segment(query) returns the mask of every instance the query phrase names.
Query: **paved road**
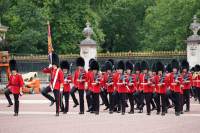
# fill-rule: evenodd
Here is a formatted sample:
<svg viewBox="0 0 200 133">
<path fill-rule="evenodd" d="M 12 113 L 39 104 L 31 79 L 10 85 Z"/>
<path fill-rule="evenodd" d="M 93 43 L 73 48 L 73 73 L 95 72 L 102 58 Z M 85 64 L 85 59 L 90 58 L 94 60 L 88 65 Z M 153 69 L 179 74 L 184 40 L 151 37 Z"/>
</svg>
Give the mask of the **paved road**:
<svg viewBox="0 0 200 133">
<path fill-rule="evenodd" d="M 40 95 L 23 95 L 20 99 L 20 112 L 18 117 L 13 117 L 13 107 L 7 109 L 7 102 L 4 95 L 0 95 L 0 133 L 63 133 L 67 133 L 65 132 L 74 133 L 102 133 L 106 132 L 117 133 L 133 132 L 142 133 L 200 133 L 200 105 L 191 98 L 191 112 L 182 114 L 184 115 L 177 117 L 174 114 L 174 110 L 170 109 L 168 114 L 165 116 L 156 115 L 156 111 L 153 112 L 151 116 L 147 116 L 145 112 L 142 114 L 136 113 L 132 115 L 128 114 L 123 116 L 117 113 L 110 115 L 107 111 L 103 111 L 104 106 L 101 106 L 101 111 L 99 116 L 90 113 L 86 113 L 83 115 L 78 115 L 78 108 L 72 108 L 73 104 L 70 98 L 70 110 L 68 114 L 62 114 L 61 113 L 59 117 L 55 117 L 55 107 L 49 107 L 49 101 L 48 101 Z M 127 112 L 130 111 L 128 107 Z"/>
</svg>

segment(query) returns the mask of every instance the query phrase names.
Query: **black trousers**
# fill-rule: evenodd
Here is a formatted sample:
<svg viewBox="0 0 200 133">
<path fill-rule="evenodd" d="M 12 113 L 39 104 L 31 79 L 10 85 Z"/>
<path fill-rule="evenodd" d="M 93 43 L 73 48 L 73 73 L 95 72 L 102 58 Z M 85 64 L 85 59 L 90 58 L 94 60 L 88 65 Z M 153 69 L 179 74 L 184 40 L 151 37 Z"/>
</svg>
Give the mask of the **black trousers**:
<svg viewBox="0 0 200 133">
<path fill-rule="evenodd" d="M 152 112 L 151 111 L 151 107 L 150 103 L 151 105 L 152 93 L 144 93 L 145 97 L 146 104 L 147 112 L 148 113 Z"/>
<path fill-rule="evenodd" d="M 48 87 L 42 89 L 41 92 L 41 94 L 52 102 L 55 102 L 55 100 L 51 95 L 47 94 L 52 91 L 50 86 L 46 86 Z"/>
<path fill-rule="evenodd" d="M 120 102 L 122 113 L 125 113 L 126 109 L 126 93 L 119 93 Z"/>
<path fill-rule="evenodd" d="M 107 93 L 109 94 L 109 111 L 113 111 L 114 105 L 114 96 L 112 92 Z"/>
<path fill-rule="evenodd" d="M 138 96 L 138 98 L 139 102 L 138 100 L 139 104 L 139 109 L 142 110 L 143 110 L 144 104 L 145 95 L 144 94 L 142 91 L 139 91 Z"/>
<path fill-rule="evenodd" d="M 101 98 L 106 107 L 109 107 L 108 97 L 107 96 L 108 94 L 106 89 L 102 89 L 100 93 Z"/>
<path fill-rule="evenodd" d="M 93 98 L 94 102 L 93 100 L 94 104 L 93 103 L 94 108 L 93 106 L 95 112 L 98 113 L 99 113 L 99 105 L 100 107 L 99 103 L 100 105 L 99 100 L 99 93 L 93 93 Z"/>
<path fill-rule="evenodd" d="M 88 110 L 92 110 L 93 105 L 92 92 L 91 90 L 86 90 L 86 97 L 88 108 Z"/>
<path fill-rule="evenodd" d="M 7 99 L 9 104 L 12 105 L 13 105 L 12 101 L 10 97 L 10 93 L 11 94 L 13 93 L 10 91 L 11 90 L 6 88 L 4 92 L 4 94 L 6 98 Z"/>
<path fill-rule="evenodd" d="M 18 113 L 19 111 L 19 94 L 13 94 L 14 98 L 14 113 Z M 7 88 L 4 92 L 5 95 L 7 100 L 9 101 L 7 102 L 11 105 L 13 105 L 11 98 L 10 99 L 10 94 L 12 94 L 12 92 L 8 89 Z"/>
<path fill-rule="evenodd" d="M 133 93 L 128 93 L 127 95 L 129 100 L 130 106 L 130 111 L 134 111 L 134 98 Z"/>
<path fill-rule="evenodd" d="M 78 90 L 79 94 L 79 98 L 80 106 L 80 112 L 84 112 L 84 90 Z"/>
<path fill-rule="evenodd" d="M 200 104 L 200 88 L 196 87 L 197 97 L 199 101 Z"/>
<path fill-rule="evenodd" d="M 14 112 L 17 113 L 19 112 L 19 94 L 13 94 L 14 96 Z"/>
<path fill-rule="evenodd" d="M 160 94 L 156 93 L 155 97 L 154 97 L 157 108 L 157 112 L 160 112 L 161 110 L 162 109 L 162 112 L 165 113 L 166 111 L 166 94 Z M 160 103 L 160 101 L 161 101 L 161 102 Z M 162 108 L 161 108 L 161 107 L 162 107 Z"/>
<path fill-rule="evenodd" d="M 179 113 L 180 111 L 180 93 L 176 92 L 173 92 L 173 95 L 175 107 L 175 112 Z"/>
<path fill-rule="evenodd" d="M 184 98 L 183 94 L 180 94 L 180 102 L 179 100 L 180 104 L 180 111 L 183 111 L 184 99 Z"/>
<path fill-rule="evenodd" d="M 74 104 L 78 105 L 79 104 L 77 99 L 75 95 L 75 92 L 78 91 L 78 88 L 74 87 L 73 86 L 70 92 L 70 94 L 74 103 Z"/>
<path fill-rule="evenodd" d="M 56 104 L 56 113 L 59 113 L 60 101 L 60 90 L 53 90 L 54 95 Z"/>
<path fill-rule="evenodd" d="M 62 92 L 60 99 L 62 100 L 60 100 L 61 110 L 64 112 L 68 112 L 69 110 L 69 92 Z M 63 102 L 63 101 L 63 96 L 65 100 L 65 102 Z"/>
</svg>

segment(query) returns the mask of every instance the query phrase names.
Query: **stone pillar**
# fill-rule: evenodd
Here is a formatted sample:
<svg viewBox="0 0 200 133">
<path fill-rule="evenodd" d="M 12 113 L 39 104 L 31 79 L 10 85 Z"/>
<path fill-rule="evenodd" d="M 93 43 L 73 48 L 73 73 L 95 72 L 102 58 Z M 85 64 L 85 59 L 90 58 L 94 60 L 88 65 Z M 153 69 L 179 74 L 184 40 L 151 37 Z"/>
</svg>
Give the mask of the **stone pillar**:
<svg viewBox="0 0 200 133">
<path fill-rule="evenodd" d="M 90 24 L 88 21 L 86 24 L 86 28 L 84 28 L 83 33 L 86 38 L 87 39 L 82 40 L 79 46 L 80 46 L 80 56 L 84 58 L 85 62 L 85 69 L 88 70 L 89 66 L 89 60 L 92 58 L 96 59 L 97 55 L 97 49 L 96 42 L 92 39 L 91 38 L 92 33 L 93 35 L 93 31 L 91 27 L 90 28 Z"/>
<path fill-rule="evenodd" d="M 200 23 L 197 22 L 197 18 L 195 15 L 193 18 L 193 23 L 191 23 L 190 28 L 193 32 L 193 35 L 189 36 L 186 41 L 187 43 L 187 59 L 190 65 L 190 67 L 192 67 L 196 65 L 196 64 L 200 64 L 200 36 L 197 34 L 200 29 Z"/>
</svg>

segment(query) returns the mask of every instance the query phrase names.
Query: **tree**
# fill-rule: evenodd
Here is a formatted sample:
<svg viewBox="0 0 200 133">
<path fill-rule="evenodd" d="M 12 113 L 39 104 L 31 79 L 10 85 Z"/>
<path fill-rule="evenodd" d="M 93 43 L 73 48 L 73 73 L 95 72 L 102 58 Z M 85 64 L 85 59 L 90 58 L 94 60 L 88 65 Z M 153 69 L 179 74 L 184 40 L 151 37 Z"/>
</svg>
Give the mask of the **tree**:
<svg viewBox="0 0 200 133">
<path fill-rule="evenodd" d="M 144 23 L 145 31 L 145 37 L 143 43 L 142 41 L 143 47 L 144 45 L 143 50 L 183 50 L 186 48 L 185 41 L 187 37 L 190 33 L 189 28 L 189 26 L 192 20 L 193 15 L 195 14 L 200 7 L 199 0 L 156 0 L 156 5 L 149 7 L 146 12 L 146 15 Z"/>
<path fill-rule="evenodd" d="M 102 46 L 104 50 L 113 51 L 130 51 L 128 50 L 135 51 L 140 50 L 140 40 L 142 37 L 141 31 L 143 23 L 143 20 L 145 16 L 145 11 L 148 6 L 154 3 L 150 0 L 146 1 L 147 0 L 129 0 L 123 1 L 125 0 L 119 0 L 111 7 L 110 11 L 106 14 L 104 18 L 102 18 L 102 27 L 105 34 L 105 41 L 103 45 Z"/>
</svg>

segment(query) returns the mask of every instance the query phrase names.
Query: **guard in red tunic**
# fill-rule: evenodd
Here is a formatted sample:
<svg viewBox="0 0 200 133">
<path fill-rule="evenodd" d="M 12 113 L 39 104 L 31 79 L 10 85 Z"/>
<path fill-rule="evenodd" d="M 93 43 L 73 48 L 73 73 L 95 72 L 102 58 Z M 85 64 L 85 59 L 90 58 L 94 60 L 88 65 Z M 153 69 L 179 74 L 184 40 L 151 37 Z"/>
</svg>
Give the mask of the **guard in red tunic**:
<svg viewBox="0 0 200 133">
<path fill-rule="evenodd" d="M 83 58 L 82 57 L 78 57 L 80 58 L 77 58 L 76 63 L 77 68 L 74 74 L 74 85 L 75 83 L 78 89 L 79 94 L 80 110 L 79 114 L 84 114 L 84 93 L 85 89 L 86 77 L 86 72 L 84 68 L 85 64 L 85 62 Z"/>
<path fill-rule="evenodd" d="M 189 71 L 189 62 L 188 64 L 187 60 L 183 60 L 181 64 L 182 73 L 183 81 L 183 103 L 186 103 L 186 108 L 185 112 L 189 112 L 190 110 L 190 92 L 192 81 L 192 75 Z"/>
<path fill-rule="evenodd" d="M 48 86 L 41 91 L 42 95 L 44 96 L 51 101 L 50 107 L 51 106 L 56 102 L 56 116 L 59 116 L 59 113 L 60 109 L 59 111 L 60 101 L 60 89 L 62 89 L 61 91 L 63 90 L 64 76 L 63 72 L 59 67 L 59 58 L 57 54 L 53 53 L 52 54 L 52 66 L 50 67 L 45 68 L 41 71 L 44 73 L 49 73 L 51 77 L 50 81 L 49 86 Z M 50 92 L 53 91 L 55 99 L 50 95 L 48 93 Z"/>
<path fill-rule="evenodd" d="M 102 64 L 101 69 L 101 77 L 102 79 L 101 80 L 102 82 L 100 95 L 102 100 L 102 104 L 99 105 L 104 105 L 107 107 L 103 110 L 108 110 L 109 108 L 109 103 L 107 95 L 108 95 L 106 88 L 106 84 L 104 80 L 104 77 L 106 73 L 106 69 L 105 64 Z"/>
<path fill-rule="evenodd" d="M 155 79 L 155 86 L 156 84 L 155 88 L 156 86 L 155 91 L 156 95 L 155 100 L 157 108 L 157 114 L 160 114 L 160 111 L 162 111 L 161 115 L 163 115 L 164 116 L 166 112 L 167 107 L 166 106 L 166 96 L 167 88 L 169 83 L 169 79 L 164 71 L 164 66 L 159 60 L 156 64 L 156 66 L 157 76 L 156 74 L 154 81 Z M 161 105 L 160 103 L 161 100 Z M 162 109 L 161 107 L 162 105 Z"/>
<path fill-rule="evenodd" d="M 60 65 L 62 70 L 64 74 L 64 85 L 63 92 L 60 93 L 62 93 L 61 96 L 61 109 L 65 115 L 69 110 L 69 98 L 70 90 L 71 86 L 70 85 L 72 82 L 72 76 L 70 72 L 70 66 L 67 60 L 63 60 L 65 61 L 62 61 Z M 63 102 L 63 101 L 63 96 L 65 100 L 65 102 Z"/>
<path fill-rule="evenodd" d="M 132 95 L 136 92 L 135 79 L 136 78 L 135 74 L 131 73 L 133 72 L 133 64 L 129 61 L 127 61 L 126 64 L 126 69 L 127 77 L 128 81 L 127 86 L 129 89 L 128 88 L 128 93 L 127 95 L 129 100 L 130 106 L 130 110 L 129 114 L 134 114 L 134 95 Z"/>
<path fill-rule="evenodd" d="M 141 67 L 143 72 L 142 73 L 140 76 L 140 86 L 144 93 L 146 104 L 147 111 L 147 115 L 150 115 L 151 113 L 151 108 L 150 104 L 152 99 L 152 95 L 153 91 L 151 78 L 148 72 L 149 68 L 147 62 L 143 61 L 142 60 Z"/>
<path fill-rule="evenodd" d="M 199 99 L 199 105 L 200 103 L 200 65 L 198 64 L 196 65 L 195 66 L 195 70 L 194 77 L 195 87 L 197 95 L 198 101 Z"/>
<path fill-rule="evenodd" d="M 103 82 L 105 85 L 106 92 L 108 93 L 109 97 L 109 113 L 111 114 L 113 113 L 114 105 L 114 94 L 113 96 L 114 88 L 113 74 L 113 70 L 112 63 L 110 61 L 106 61 L 105 64 L 106 73 L 105 73 L 103 78 Z"/>
<path fill-rule="evenodd" d="M 10 60 L 9 64 L 10 68 L 11 74 L 9 78 L 8 84 L 7 84 L 5 92 L 4 92 L 9 104 L 8 107 L 11 107 L 13 105 L 12 101 L 10 97 L 10 94 L 13 94 L 14 98 L 14 116 L 18 116 L 19 108 L 19 95 L 20 95 L 24 94 L 22 92 L 22 88 L 24 84 L 21 74 L 18 73 L 17 64 L 15 60 Z"/>
<path fill-rule="evenodd" d="M 182 92 L 182 77 L 179 71 L 179 62 L 177 60 L 173 59 L 171 63 L 172 67 L 172 71 L 173 71 L 170 75 L 170 87 L 172 91 L 173 94 L 171 95 L 174 97 L 175 111 L 175 115 L 178 116 L 179 116 L 181 112 L 180 101 L 180 96 Z"/>
<path fill-rule="evenodd" d="M 121 61 L 123 60 L 119 61 L 117 67 L 117 71 L 114 77 L 114 84 L 115 88 L 119 94 L 119 103 L 120 107 L 119 105 L 120 109 L 117 111 L 121 110 L 123 116 L 125 114 L 126 104 L 126 94 L 128 93 L 129 89 L 127 86 L 127 77 L 125 73 L 125 65 L 123 61 Z"/>
<path fill-rule="evenodd" d="M 139 62 L 137 63 L 136 63 L 134 68 L 135 72 L 135 73 L 134 77 L 135 75 L 134 80 L 135 78 L 134 83 L 136 92 L 134 94 L 134 99 L 137 105 L 137 108 L 135 109 L 139 109 L 140 107 L 143 108 L 141 106 L 145 105 L 143 104 L 145 103 L 139 101 L 143 101 L 140 99 L 143 98 L 139 95 L 142 94 L 139 90 L 140 81 L 140 77 L 141 67 Z M 142 110 L 139 111 L 142 112 Z"/>
<path fill-rule="evenodd" d="M 94 60 L 93 58 L 89 60 L 89 68 L 87 73 L 86 74 L 86 82 L 87 80 L 86 84 L 86 88 L 85 93 L 86 91 L 86 97 L 88 109 L 86 112 L 91 112 L 92 114 L 93 110 L 93 106 L 91 105 L 93 105 L 92 90 L 91 82 L 90 79 L 92 78 L 90 78 L 92 74 L 91 66 L 91 62 L 95 60 L 95 58 Z"/>
<path fill-rule="evenodd" d="M 93 110 L 96 115 L 100 114 L 99 113 L 100 105 L 99 100 L 99 96 L 101 89 L 101 84 L 102 80 L 101 76 L 99 72 L 99 65 L 97 61 L 95 60 L 91 62 L 91 67 L 92 73 L 90 79 L 92 88 L 93 104 Z"/>
</svg>

